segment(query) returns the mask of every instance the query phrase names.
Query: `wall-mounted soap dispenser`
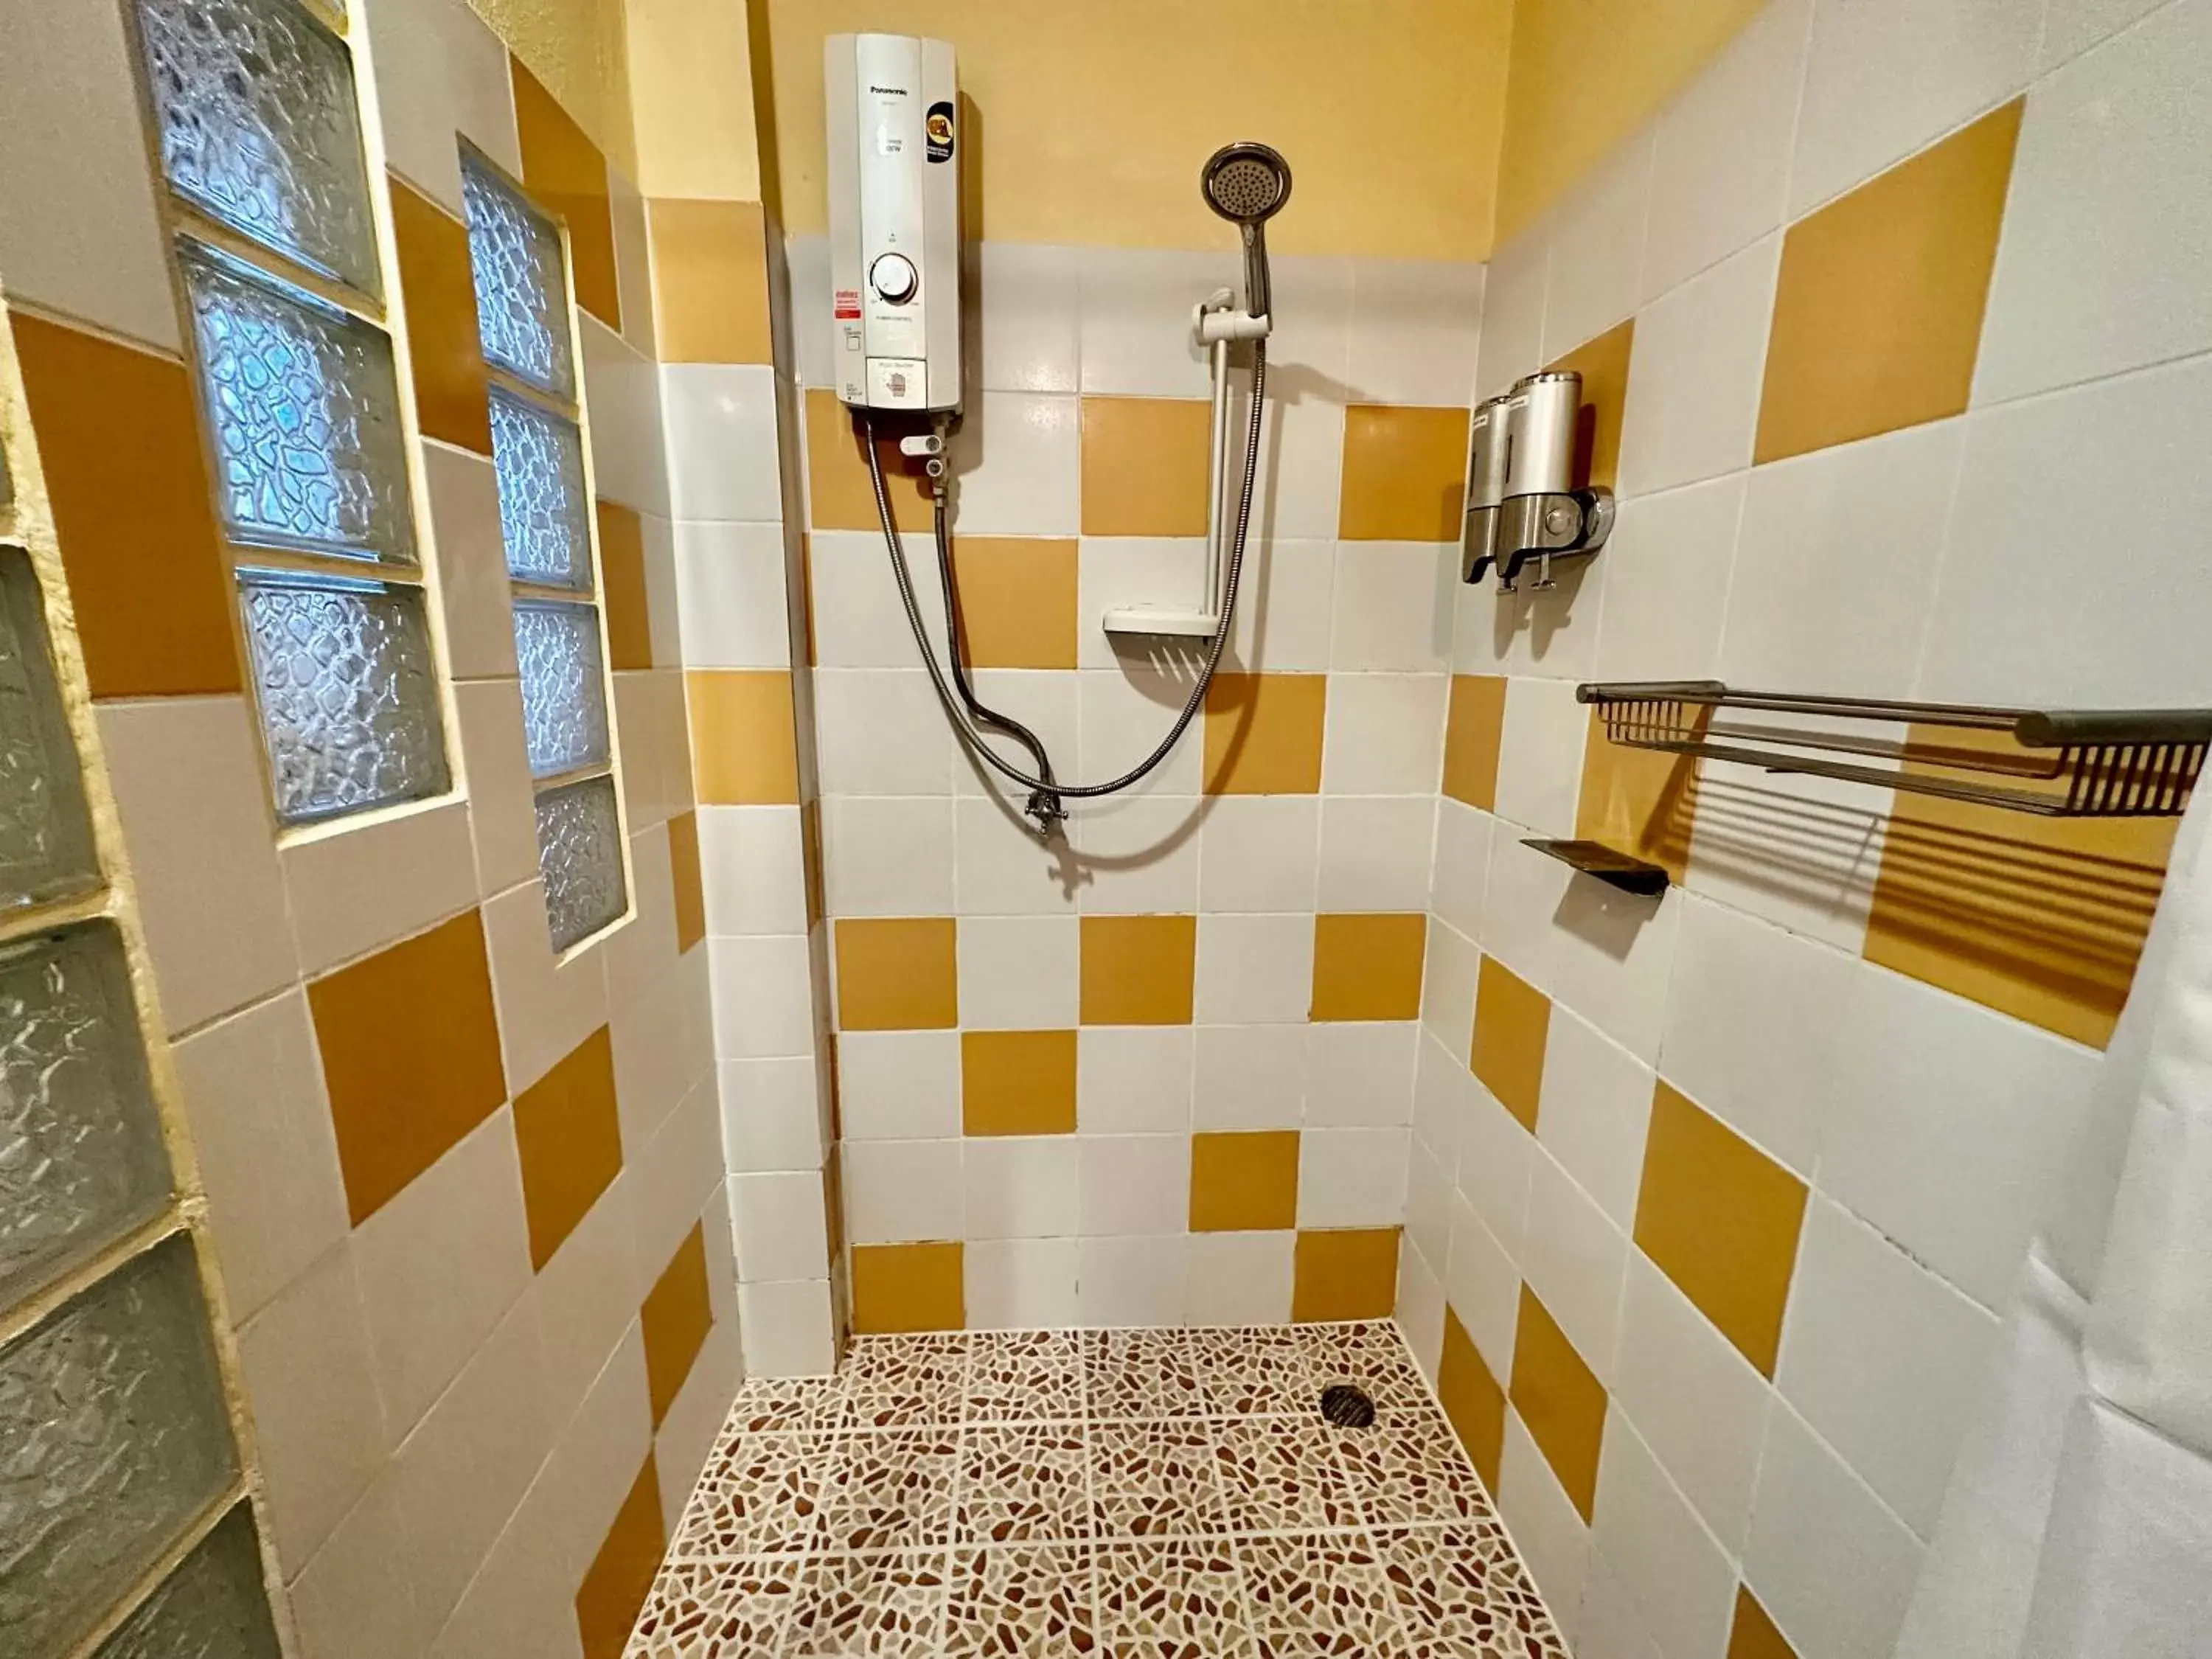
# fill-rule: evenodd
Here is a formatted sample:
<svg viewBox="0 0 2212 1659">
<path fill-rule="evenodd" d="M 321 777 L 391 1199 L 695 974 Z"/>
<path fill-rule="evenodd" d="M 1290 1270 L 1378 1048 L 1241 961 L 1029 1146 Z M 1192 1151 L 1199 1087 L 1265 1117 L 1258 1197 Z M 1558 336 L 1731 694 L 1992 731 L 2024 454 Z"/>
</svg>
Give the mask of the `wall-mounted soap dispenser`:
<svg viewBox="0 0 2212 1659">
<path fill-rule="evenodd" d="M 1574 487 L 1573 472 L 1583 381 L 1577 372 L 1554 370 L 1524 376 L 1510 392 L 1480 405 L 1474 412 L 1462 568 L 1463 580 L 1476 583 L 1494 565 L 1501 592 L 1514 592 L 1522 567 L 1532 558 L 1538 562 L 1537 590 L 1553 586 L 1551 567 L 1555 557 L 1587 557 L 1599 550 L 1609 534 L 1615 510 L 1609 489 Z"/>
</svg>

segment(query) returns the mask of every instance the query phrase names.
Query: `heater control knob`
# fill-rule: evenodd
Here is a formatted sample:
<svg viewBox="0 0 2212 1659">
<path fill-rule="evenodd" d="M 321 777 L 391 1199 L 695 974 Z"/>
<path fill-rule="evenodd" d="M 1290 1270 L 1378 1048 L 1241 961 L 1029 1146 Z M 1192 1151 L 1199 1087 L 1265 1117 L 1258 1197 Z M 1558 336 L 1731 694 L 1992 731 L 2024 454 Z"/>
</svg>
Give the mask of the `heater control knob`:
<svg viewBox="0 0 2212 1659">
<path fill-rule="evenodd" d="M 901 253 L 886 253 L 878 258 L 871 267 L 870 280 L 878 295 L 884 300 L 893 304 L 902 304 L 913 297 L 918 286 L 918 275 L 911 261 Z"/>
</svg>

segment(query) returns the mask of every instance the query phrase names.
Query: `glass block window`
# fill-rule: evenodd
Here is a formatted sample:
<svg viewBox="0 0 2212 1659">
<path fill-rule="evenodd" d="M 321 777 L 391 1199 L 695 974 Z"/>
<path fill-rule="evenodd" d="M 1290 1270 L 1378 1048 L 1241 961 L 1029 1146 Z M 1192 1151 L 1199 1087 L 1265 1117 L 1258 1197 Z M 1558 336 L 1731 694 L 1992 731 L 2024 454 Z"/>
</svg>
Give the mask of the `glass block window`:
<svg viewBox="0 0 2212 1659">
<path fill-rule="evenodd" d="M 49 651 L 40 588 L 27 553 L 19 548 L 0 547 L 0 908 L 16 908 L 91 890 L 99 879 L 77 757 L 69 730 Z"/>
<path fill-rule="evenodd" d="M 234 1506 L 165 1581 L 159 1584 L 97 1650 L 94 1659 L 282 1659 L 262 1577 L 258 1537 L 248 1506 Z"/>
<path fill-rule="evenodd" d="M 461 169 L 480 331 L 493 374 L 490 412 L 501 528 L 509 575 L 529 764 L 537 785 L 537 823 L 549 929 L 556 950 L 563 950 L 618 921 L 628 910 L 622 817 L 611 741 L 610 692 L 592 539 L 594 518 L 580 426 L 564 249 L 559 227 L 483 158 L 464 147 Z"/>
</svg>

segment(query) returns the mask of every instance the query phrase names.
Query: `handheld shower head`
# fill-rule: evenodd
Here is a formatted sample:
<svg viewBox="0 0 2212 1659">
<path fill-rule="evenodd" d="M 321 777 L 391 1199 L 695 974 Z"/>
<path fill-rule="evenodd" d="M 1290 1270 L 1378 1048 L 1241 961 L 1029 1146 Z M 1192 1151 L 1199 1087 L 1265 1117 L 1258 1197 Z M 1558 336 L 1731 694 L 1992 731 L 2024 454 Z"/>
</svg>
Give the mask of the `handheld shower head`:
<svg viewBox="0 0 2212 1659">
<path fill-rule="evenodd" d="M 1201 191 L 1208 205 L 1219 216 L 1241 226 L 1246 257 L 1246 307 L 1255 317 L 1270 313 L 1270 286 L 1263 225 L 1285 204 L 1291 190 L 1291 173 L 1282 155 L 1268 146 L 1247 140 L 1225 145 L 1209 158 L 1201 170 Z"/>
</svg>

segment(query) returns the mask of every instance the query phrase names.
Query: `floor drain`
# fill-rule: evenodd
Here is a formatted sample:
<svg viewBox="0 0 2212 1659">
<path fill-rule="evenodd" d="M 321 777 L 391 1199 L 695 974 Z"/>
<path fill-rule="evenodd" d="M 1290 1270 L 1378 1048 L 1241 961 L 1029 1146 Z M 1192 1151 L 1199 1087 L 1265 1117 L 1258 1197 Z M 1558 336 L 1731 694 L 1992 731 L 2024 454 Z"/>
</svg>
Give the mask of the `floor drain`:
<svg viewBox="0 0 2212 1659">
<path fill-rule="evenodd" d="M 1364 1428 L 1373 1425 L 1376 1419 L 1376 1409 L 1370 1398 L 1364 1390 L 1353 1384 L 1340 1382 L 1329 1385 L 1322 1393 L 1320 1403 L 1322 1414 L 1328 1422 L 1340 1427 Z"/>
</svg>

